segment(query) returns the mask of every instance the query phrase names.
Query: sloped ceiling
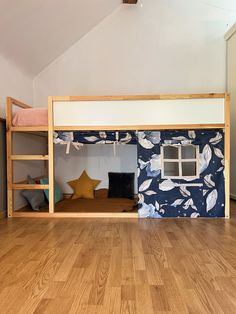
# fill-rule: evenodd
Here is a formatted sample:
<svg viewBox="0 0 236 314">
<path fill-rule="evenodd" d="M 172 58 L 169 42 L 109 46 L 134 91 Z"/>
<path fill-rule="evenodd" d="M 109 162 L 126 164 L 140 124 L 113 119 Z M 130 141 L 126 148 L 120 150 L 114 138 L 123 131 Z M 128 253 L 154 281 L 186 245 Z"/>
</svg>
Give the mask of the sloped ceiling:
<svg viewBox="0 0 236 314">
<path fill-rule="evenodd" d="M 26 74 L 34 78 L 39 72 L 87 33 L 96 25 L 122 3 L 122 0 L 0 0 L 0 54 L 7 58 L 22 70 Z"/>
<path fill-rule="evenodd" d="M 0 54 L 12 62 L 26 74 L 33 78 L 55 59 L 62 54 L 95 26 L 121 4 L 124 0 L 0 0 Z M 235 11 L 236 18 L 236 0 L 184 0 L 194 2 L 198 1 L 206 5 L 214 6 L 222 10 L 228 11 L 230 16 Z M 150 0 L 139 0 L 137 4 L 141 6 Z M 182 6 L 185 1 L 180 1 Z M 159 2 L 164 0 L 155 0 Z"/>
<path fill-rule="evenodd" d="M 228 28 L 230 28 L 236 21 L 236 0 L 189 0 L 190 2 L 194 2 L 194 3 L 198 2 L 205 5 L 206 6 L 218 9 L 219 13 L 221 12 L 227 16 L 226 20 L 228 24 Z"/>
<path fill-rule="evenodd" d="M 236 10 L 236 1 L 234 0 L 202 0 L 198 1 L 209 5 L 210 5 L 230 11 L 235 10 Z"/>
</svg>

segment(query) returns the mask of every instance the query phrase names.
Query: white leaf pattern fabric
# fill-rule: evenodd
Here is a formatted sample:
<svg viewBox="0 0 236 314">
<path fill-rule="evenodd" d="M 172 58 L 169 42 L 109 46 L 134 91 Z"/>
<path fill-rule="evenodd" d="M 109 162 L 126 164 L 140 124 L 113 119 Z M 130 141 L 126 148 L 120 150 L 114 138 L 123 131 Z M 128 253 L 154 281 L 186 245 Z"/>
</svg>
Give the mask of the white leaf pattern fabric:
<svg viewBox="0 0 236 314">
<path fill-rule="evenodd" d="M 210 139 L 210 143 L 214 145 L 217 145 L 222 139 L 222 134 L 219 132 L 217 132 L 217 135 L 213 138 Z"/>
<path fill-rule="evenodd" d="M 141 139 L 140 142 L 140 144 L 143 148 L 148 149 L 150 149 L 154 147 L 154 144 L 153 144 L 148 140 L 144 138 L 145 139 Z"/>
<path fill-rule="evenodd" d="M 195 131 L 188 131 L 188 135 L 191 139 L 195 139 L 196 138 L 196 134 Z"/>
<path fill-rule="evenodd" d="M 139 189 L 139 193 L 140 192 L 146 191 L 149 187 L 152 181 L 152 179 L 149 179 L 145 181 L 140 185 Z"/>
<path fill-rule="evenodd" d="M 155 195 L 157 193 L 154 191 L 151 190 L 144 192 L 145 194 L 150 196 L 151 195 Z"/>
<path fill-rule="evenodd" d="M 209 145 L 207 145 L 209 144 L 205 145 L 202 153 L 200 153 L 199 158 L 200 158 L 199 163 L 200 161 L 200 173 L 203 173 L 207 168 L 208 167 L 212 157 L 212 151 Z"/>
<path fill-rule="evenodd" d="M 140 204 L 144 203 L 144 195 L 140 193 L 138 195 L 138 203 Z"/>
<path fill-rule="evenodd" d="M 215 182 L 213 182 L 211 178 L 212 178 L 212 174 L 209 174 L 204 177 L 204 182 L 207 186 L 207 187 L 211 188 L 215 187 Z"/>
<path fill-rule="evenodd" d="M 197 218 L 201 215 L 199 213 L 195 212 L 193 212 L 190 217 L 193 218 Z"/>
<path fill-rule="evenodd" d="M 219 148 L 214 147 L 214 152 L 216 156 L 223 159 L 224 158 L 223 154 Z"/>
<path fill-rule="evenodd" d="M 162 191 L 169 191 L 175 188 L 176 185 L 175 184 L 172 180 L 168 179 L 166 180 L 165 180 L 161 183 L 159 185 L 159 189 Z"/>
<path fill-rule="evenodd" d="M 173 140 L 182 141 L 187 141 L 187 138 L 183 136 L 178 136 L 176 137 L 172 137 Z"/>
<path fill-rule="evenodd" d="M 218 197 L 218 193 L 216 189 L 213 190 L 213 191 L 209 193 L 207 197 L 206 202 L 207 207 L 206 208 L 207 212 L 208 212 L 213 209 L 216 204 L 217 199 Z"/>
<path fill-rule="evenodd" d="M 180 193 L 185 197 L 187 197 L 191 195 L 190 191 L 188 190 L 186 186 L 181 186 L 180 189 Z"/>
<path fill-rule="evenodd" d="M 94 136 L 87 136 L 89 137 L 84 137 L 87 141 L 92 142 L 96 142 L 94 141 L 98 140 L 98 138 Z"/>
<path fill-rule="evenodd" d="M 174 201 L 171 205 L 172 206 L 176 206 L 181 205 L 184 201 L 184 199 L 178 199 Z"/>
<path fill-rule="evenodd" d="M 138 209 L 141 209 L 142 216 L 149 218 L 172 217 L 189 217 L 193 218 L 204 217 L 224 217 L 224 195 L 224 134 L 223 130 L 217 130 L 161 131 L 159 136 L 155 139 L 153 132 L 139 132 L 142 134 L 138 138 L 138 165 L 139 171 L 138 186 L 145 190 L 141 192 L 142 196 L 142 202 L 138 205 Z M 168 143 L 177 144 L 181 145 L 186 142 L 199 147 L 199 178 L 191 179 L 163 179 L 161 172 L 161 145 Z M 152 142 L 153 147 L 146 149 L 140 143 L 139 138 Z"/>
</svg>

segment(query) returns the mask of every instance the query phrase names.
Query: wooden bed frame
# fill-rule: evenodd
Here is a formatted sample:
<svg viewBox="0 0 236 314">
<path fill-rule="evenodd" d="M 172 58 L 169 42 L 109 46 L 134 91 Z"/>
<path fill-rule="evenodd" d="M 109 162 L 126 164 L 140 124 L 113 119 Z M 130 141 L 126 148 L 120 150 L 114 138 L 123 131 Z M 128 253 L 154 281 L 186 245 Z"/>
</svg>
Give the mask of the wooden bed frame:
<svg viewBox="0 0 236 314">
<path fill-rule="evenodd" d="M 7 97 L 6 117 L 7 127 L 7 164 L 8 170 L 7 174 L 8 184 L 8 217 L 53 217 L 57 218 L 62 217 L 96 217 L 119 218 L 123 217 L 128 218 L 137 218 L 139 214 L 133 213 L 54 213 L 54 155 L 53 132 L 56 131 L 95 130 L 151 130 L 202 129 L 224 129 L 225 133 L 225 193 L 226 197 L 225 210 L 225 218 L 230 218 L 230 157 L 230 98 L 228 94 L 214 94 L 192 94 L 170 95 L 114 96 L 65 96 L 59 97 L 57 96 L 48 98 L 48 126 L 30 127 L 12 127 L 12 119 L 13 113 L 12 109 L 14 105 L 18 107 L 26 109 L 31 107 L 11 97 Z M 58 102 L 93 101 L 113 101 L 162 100 L 218 99 L 220 98 L 224 99 L 224 123 L 188 124 L 134 125 L 105 125 L 61 126 L 54 126 L 54 103 Z M 48 173 L 49 183 L 46 185 L 19 183 L 13 183 L 13 160 L 44 160 L 48 161 Z M 14 212 L 13 191 L 23 189 L 49 189 L 49 213 L 37 212 Z M 12 138 L 13 132 L 25 132 L 43 136 L 48 135 L 48 155 L 13 155 Z"/>
</svg>

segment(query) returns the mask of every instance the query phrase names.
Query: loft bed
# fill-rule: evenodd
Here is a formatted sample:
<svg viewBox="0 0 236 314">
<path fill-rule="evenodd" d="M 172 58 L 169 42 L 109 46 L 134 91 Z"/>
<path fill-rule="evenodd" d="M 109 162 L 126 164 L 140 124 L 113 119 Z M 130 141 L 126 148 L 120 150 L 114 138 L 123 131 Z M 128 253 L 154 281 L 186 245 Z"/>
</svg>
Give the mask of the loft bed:
<svg viewBox="0 0 236 314">
<path fill-rule="evenodd" d="M 138 132 L 144 136 L 141 140 L 150 143 L 145 132 L 154 131 L 162 132 L 179 131 L 182 138 L 185 131 L 200 133 L 201 130 L 208 130 L 224 138 L 222 163 L 224 162 L 220 179 L 222 195 L 224 193 L 224 211 L 220 214 L 226 218 L 230 217 L 229 165 L 230 147 L 230 113 L 229 108 L 230 104 L 229 95 L 225 94 L 192 94 L 188 95 L 162 95 L 140 96 L 100 96 L 48 97 L 48 125 L 29 125 L 13 126 L 13 106 L 23 109 L 28 109 L 32 107 L 10 97 L 7 98 L 7 145 L 8 167 L 8 217 L 104 217 L 138 217 L 137 213 L 99 213 L 93 214 L 87 213 L 55 212 L 54 195 L 54 149 L 53 138 L 54 132 L 97 131 L 133 131 Z M 49 183 L 45 185 L 20 183 L 13 182 L 13 169 L 12 165 L 14 160 L 48 160 L 48 175 Z M 49 189 L 49 212 L 32 213 L 26 212 L 14 212 L 13 191 L 23 189 Z M 48 137 L 48 155 L 13 155 L 12 136 L 13 132 L 25 132 Z M 192 183 L 181 182 L 180 178 L 171 189 L 179 188 L 185 198 L 184 187 L 202 186 L 202 182 Z M 154 208 L 153 204 L 147 204 L 142 200 L 146 198 L 150 200 L 151 196 L 147 196 L 150 191 L 143 192 L 141 186 L 139 198 L 144 205 L 140 209 L 140 217 L 149 217 L 141 214 L 146 207 Z M 211 202 L 217 192 L 215 189 L 210 191 L 206 201 Z M 182 204 L 182 208 L 190 207 L 195 210 L 189 197 L 186 202 Z M 165 203 L 162 208 L 158 205 L 158 211 L 153 217 L 161 217 Z M 198 217 L 198 212 L 193 212 L 190 217 Z M 211 174 L 207 174 L 204 179 L 211 178 Z M 140 168 L 141 172 L 146 169 L 146 165 Z M 180 140 L 175 146 L 182 146 Z M 214 147 L 218 153 L 220 148 Z M 217 139 L 213 144 L 219 144 Z M 211 205 L 207 204 L 209 212 Z M 172 206 L 176 211 L 176 205 Z M 154 190 L 150 192 L 157 194 Z M 168 183 L 168 179 L 163 183 Z"/>
</svg>

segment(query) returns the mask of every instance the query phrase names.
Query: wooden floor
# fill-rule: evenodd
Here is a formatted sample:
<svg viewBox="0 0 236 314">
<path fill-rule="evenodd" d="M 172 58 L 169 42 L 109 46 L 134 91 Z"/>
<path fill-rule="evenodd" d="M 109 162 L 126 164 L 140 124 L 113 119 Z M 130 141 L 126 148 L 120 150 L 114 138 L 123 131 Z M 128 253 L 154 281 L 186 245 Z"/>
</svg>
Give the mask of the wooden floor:
<svg viewBox="0 0 236 314">
<path fill-rule="evenodd" d="M 17 218 L 10 220 L 0 220 L 0 313 L 87 313 L 105 314 L 110 313 L 141 313 L 145 314 L 164 313 L 236 313 L 236 214 L 231 220 L 217 219 L 171 219 L 167 220 L 107 219 L 35 219 Z M 236 211 L 236 205 L 232 202 L 232 211 Z"/>
</svg>

